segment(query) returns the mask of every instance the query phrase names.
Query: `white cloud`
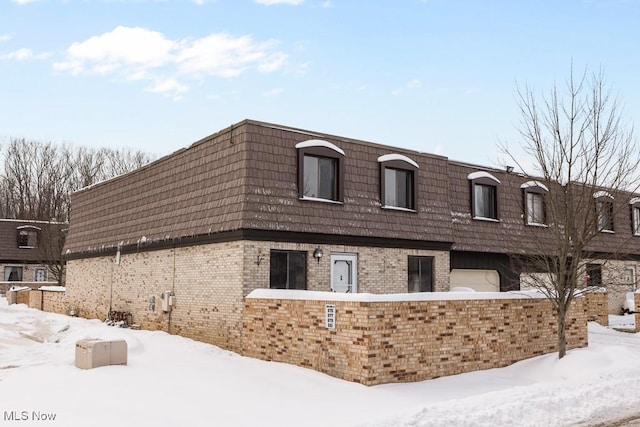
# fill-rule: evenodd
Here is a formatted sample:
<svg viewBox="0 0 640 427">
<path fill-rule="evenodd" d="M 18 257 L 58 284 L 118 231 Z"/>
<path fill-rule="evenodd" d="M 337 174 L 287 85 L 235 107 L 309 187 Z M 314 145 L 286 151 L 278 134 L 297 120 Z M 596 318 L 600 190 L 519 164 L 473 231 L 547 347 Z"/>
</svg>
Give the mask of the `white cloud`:
<svg viewBox="0 0 640 427">
<path fill-rule="evenodd" d="M 182 95 L 189 90 L 189 87 L 179 82 L 173 78 L 169 78 L 167 79 L 158 79 L 154 81 L 152 85 L 146 89 L 149 92 L 162 94 L 164 96 L 177 100 L 181 99 Z"/>
<path fill-rule="evenodd" d="M 302 4 L 304 0 L 255 0 L 256 3 L 269 6 L 271 5 L 284 4 L 294 5 L 298 5 Z"/>
<path fill-rule="evenodd" d="M 61 71 L 66 71 L 77 74 L 87 71 L 102 74 L 107 74 L 119 69 L 127 67 L 138 68 L 150 68 L 162 66 L 171 60 L 171 53 L 177 43 L 167 39 L 161 33 L 137 27 L 131 28 L 122 26 L 115 28 L 112 32 L 90 38 L 84 42 L 74 43 L 67 49 L 67 60 L 54 64 L 54 68 Z"/>
<path fill-rule="evenodd" d="M 13 52 L 6 54 L 1 57 L 3 59 L 9 59 L 22 60 L 31 59 L 34 55 L 31 49 L 23 48 L 22 48 Z"/>
<path fill-rule="evenodd" d="M 52 64 L 55 70 L 76 75 L 85 73 L 103 75 L 111 75 L 129 81 L 147 80 L 153 83 L 146 91 L 178 96 L 190 89 L 185 79 L 201 79 L 205 76 L 213 76 L 227 78 L 234 77 L 251 70 L 263 73 L 276 71 L 282 69 L 288 59 L 288 55 L 276 49 L 278 42 L 274 40 L 256 41 L 249 35 L 236 37 L 225 33 L 218 33 L 195 39 L 171 40 L 162 33 L 139 27 L 124 27 L 120 26 L 110 32 L 79 42 L 73 43 L 66 51 L 64 60 Z"/>
<path fill-rule="evenodd" d="M 8 34 L 0 34 L 0 43 L 5 42 L 6 42 L 12 39 L 12 36 Z"/>
<path fill-rule="evenodd" d="M 422 82 L 418 79 L 414 79 L 412 80 L 406 84 L 406 88 L 409 89 L 414 89 L 422 87 Z"/>
<path fill-rule="evenodd" d="M 410 90 L 417 89 L 423 86 L 422 82 L 418 79 L 413 79 L 408 82 L 402 87 L 392 90 L 391 94 L 395 96 L 400 94 L 404 92 L 406 90 Z"/>
<path fill-rule="evenodd" d="M 36 2 L 41 0 L 10 0 L 14 3 L 21 5 L 23 5 Z"/>
<path fill-rule="evenodd" d="M 0 59 L 5 60 L 16 60 L 20 61 L 33 59 L 38 60 L 46 59 L 52 55 L 52 52 L 47 52 L 36 54 L 30 49 L 26 48 L 22 48 L 4 55 L 0 55 Z"/>
<path fill-rule="evenodd" d="M 276 96 L 284 92 L 284 89 L 282 88 L 274 88 L 274 89 L 267 91 L 263 93 L 263 96 L 267 97 L 271 97 Z"/>
<path fill-rule="evenodd" d="M 331 0 L 327 0 L 322 3 L 321 3 L 320 7 L 323 8 L 328 8 L 333 7 L 333 4 Z"/>
</svg>

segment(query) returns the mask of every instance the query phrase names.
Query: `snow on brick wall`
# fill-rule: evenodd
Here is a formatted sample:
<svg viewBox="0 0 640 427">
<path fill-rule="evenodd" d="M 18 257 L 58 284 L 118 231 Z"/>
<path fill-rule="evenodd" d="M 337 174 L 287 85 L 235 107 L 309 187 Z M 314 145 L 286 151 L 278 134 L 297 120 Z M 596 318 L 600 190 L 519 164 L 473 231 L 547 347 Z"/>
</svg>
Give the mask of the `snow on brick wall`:
<svg viewBox="0 0 640 427">
<path fill-rule="evenodd" d="M 289 363 L 314 369 L 339 378 L 368 385 L 398 382 L 417 381 L 478 370 L 505 366 L 530 357 L 556 351 L 557 345 L 554 310 L 548 300 L 527 298 L 515 299 L 367 302 L 246 298 L 243 316 L 242 354 L 251 357 Z M 587 346 L 587 321 L 583 298 L 577 298 L 568 315 L 567 345 L 568 349 Z M 325 304 L 335 305 L 335 329 L 326 328 Z"/>
</svg>

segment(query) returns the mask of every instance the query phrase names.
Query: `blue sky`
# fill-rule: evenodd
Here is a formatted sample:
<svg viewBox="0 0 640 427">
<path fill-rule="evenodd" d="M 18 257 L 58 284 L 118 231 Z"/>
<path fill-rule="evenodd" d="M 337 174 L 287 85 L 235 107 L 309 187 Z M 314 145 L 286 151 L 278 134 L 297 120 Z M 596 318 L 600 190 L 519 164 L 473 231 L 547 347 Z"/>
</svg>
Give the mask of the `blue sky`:
<svg viewBox="0 0 640 427">
<path fill-rule="evenodd" d="M 126 147 L 165 155 L 242 119 L 248 118 L 444 155 L 456 160 L 489 165 L 498 164 L 497 141 L 519 145 L 516 82 L 544 92 L 567 78 L 572 60 L 576 69 L 603 69 L 623 104 L 628 123 L 636 122 L 640 113 L 640 52 L 640 2 L 633 0 L 549 1 L 371 0 L 200 0 L 194 1 L 0 0 L 0 144 L 16 137 L 100 147 Z"/>
</svg>

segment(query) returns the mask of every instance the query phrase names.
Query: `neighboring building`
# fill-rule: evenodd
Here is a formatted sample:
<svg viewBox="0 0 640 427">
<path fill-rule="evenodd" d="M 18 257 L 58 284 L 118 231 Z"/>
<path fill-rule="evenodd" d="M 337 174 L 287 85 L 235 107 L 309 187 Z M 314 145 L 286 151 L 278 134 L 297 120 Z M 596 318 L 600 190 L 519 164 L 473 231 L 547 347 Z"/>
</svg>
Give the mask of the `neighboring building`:
<svg viewBox="0 0 640 427">
<path fill-rule="evenodd" d="M 60 262 L 60 252 L 52 250 L 52 245 L 50 229 L 59 227 L 60 223 L 52 223 L 43 221 L 4 219 L 0 219 L 0 267 L 3 275 L 0 281 L 0 292 L 5 293 L 12 285 L 28 286 L 35 288 L 45 285 L 58 284 L 57 280 L 52 272 L 53 265 Z"/>
<path fill-rule="evenodd" d="M 519 290 L 521 273 L 511 265 L 512 255 L 526 255 L 532 248 L 526 235 L 533 227 L 547 226 L 544 208 L 545 186 L 520 175 L 500 170 L 450 161 L 445 157 L 259 122 L 245 120 L 130 173 L 72 194 L 71 222 L 65 248 L 67 263 L 67 307 L 86 317 L 105 318 L 110 310 L 131 313 L 134 322 L 148 329 L 163 329 L 235 350 L 239 349 L 242 326 L 243 297 L 256 288 L 277 288 L 379 293 L 446 291 L 455 286 L 475 287 L 479 290 Z M 634 241 L 632 226 L 625 227 L 623 217 L 615 218 L 616 232 L 606 233 L 595 243 L 594 252 L 607 252 L 618 239 L 630 239 L 626 254 L 640 254 L 640 239 Z M 626 257 L 619 264 L 635 278 L 636 261 Z M 175 301 L 173 310 L 163 311 L 169 301 Z M 608 273 L 602 265 L 601 280 Z M 598 262 L 594 259 L 593 281 Z"/>
</svg>

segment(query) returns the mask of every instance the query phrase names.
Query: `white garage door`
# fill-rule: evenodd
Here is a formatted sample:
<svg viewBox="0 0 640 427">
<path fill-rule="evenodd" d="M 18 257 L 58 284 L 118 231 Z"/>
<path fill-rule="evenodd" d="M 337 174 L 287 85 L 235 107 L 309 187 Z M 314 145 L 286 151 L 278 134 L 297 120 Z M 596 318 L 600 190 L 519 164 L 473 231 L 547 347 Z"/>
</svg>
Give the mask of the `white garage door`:
<svg viewBox="0 0 640 427">
<path fill-rule="evenodd" d="M 466 287 L 471 288 L 479 292 L 500 292 L 500 281 L 498 272 L 495 270 L 483 270 L 461 269 L 453 269 L 450 274 L 450 288 L 459 287 Z"/>
</svg>

